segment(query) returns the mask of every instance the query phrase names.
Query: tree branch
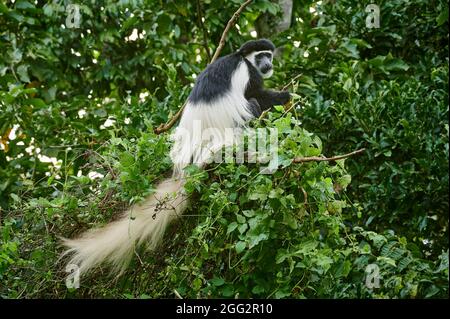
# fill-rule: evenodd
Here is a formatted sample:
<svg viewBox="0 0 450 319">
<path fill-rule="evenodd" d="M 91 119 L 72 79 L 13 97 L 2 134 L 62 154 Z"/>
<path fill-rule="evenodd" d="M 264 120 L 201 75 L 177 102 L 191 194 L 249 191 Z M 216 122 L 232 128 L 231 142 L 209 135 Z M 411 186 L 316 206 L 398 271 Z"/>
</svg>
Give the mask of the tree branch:
<svg viewBox="0 0 450 319">
<path fill-rule="evenodd" d="M 219 42 L 219 44 L 215 52 L 211 61 L 211 63 L 215 61 L 217 59 L 225 44 L 226 37 L 231 27 L 233 27 L 242 11 L 253 1 L 251 0 L 247 0 L 247 1 L 243 3 L 239 9 L 234 13 L 232 17 L 228 22 Z"/>
<path fill-rule="evenodd" d="M 291 79 L 289 83 L 284 86 L 283 87 L 281 90 L 281 91 L 285 91 L 289 86 L 293 84 L 295 80 L 296 80 L 304 74 L 302 73 L 297 74 L 294 78 Z"/>
<path fill-rule="evenodd" d="M 182 113 L 187 104 L 187 100 L 183 105 L 178 111 L 167 123 L 161 124 L 153 131 L 157 134 L 159 134 L 168 131 L 169 129 L 173 127 L 173 126 L 181 116 Z"/>
<path fill-rule="evenodd" d="M 350 153 L 345 154 L 332 157 L 328 158 L 324 157 L 312 156 L 314 157 L 300 157 L 294 158 L 293 163 L 302 163 L 316 161 L 336 161 L 342 159 L 361 153 L 365 151 L 365 147 L 361 149 L 357 150 Z"/>
<path fill-rule="evenodd" d="M 223 32 L 217 48 L 212 59 L 211 59 L 210 63 L 213 63 L 219 56 L 225 44 L 225 40 L 228 33 L 231 28 L 236 22 L 238 18 L 241 13 L 253 0 L 248 0 L 242 4 L 237 11 L 236 11 L 228 22 Z M 176 114 L 166 123 L 160 125 L 153 131 L 158 134 L 168 131 L 177 121 L 180 118 L 183 111 L 187 104 L 187 100 Z"/>
</svg>

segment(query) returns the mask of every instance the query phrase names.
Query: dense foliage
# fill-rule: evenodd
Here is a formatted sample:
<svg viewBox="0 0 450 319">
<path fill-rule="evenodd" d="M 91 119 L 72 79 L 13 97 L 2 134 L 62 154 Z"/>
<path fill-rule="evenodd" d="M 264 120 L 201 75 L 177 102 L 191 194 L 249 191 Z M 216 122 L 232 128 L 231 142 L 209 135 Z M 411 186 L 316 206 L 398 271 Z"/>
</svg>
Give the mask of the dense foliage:
<svg viewBox="0 0 450 319">
<path fill-rule="evenodd" d="M 296 105 L 289 113 L 278 106 L 265 119 L 252 121 L 252 127 L 278 128 L 280 168 L 273 175 L 260 174 L 259 164 L 219 164 L 201 172 L 192 166 L 186 188 L 192 198 L 187 215 L 171 226 L 161 249 L 154 253 L 141 250 L 126 273 L 112 281 L 103 269 L 81 280 L 81 289 L 67 289 L 58 236 L 71 237 L 89 228 L 106 223 L 126 207 L 151 193 L 156 182 L 170 174 L 168 134 L 156 135 L 152 129 L 172 116 L 185 101 L 195 77 L 207 64 L 227 22 L 242 1 L 80 1 L 82 17 L 79 29 L 65 27 L 67 1 L 13 1 L 0 2 L 0 296 L 6 298 L 29 297 L 174 297 L 174 291 L 185 297 L 363 298 L 415 298 L 448 297 L 448 175 L 448 4 L 443 1 L 379 1 L 381 28 L 368 29 L 365 25 L 367 3 L 357 4 L 353 1 L 295 1 L 291 28 L 270 38 L 283 49 L 273 78 L 266 81 L 268 87 L 280 87 L 290 82 Z M 227 38 L 224 55 L 251 38 L 255 22 L 261 14 L 281 15 L 279 5 L 267 0 L 255 0 L 244 12 Z M 293 157 L 340 154 L 366 147 L 365 154 L 334 162 L 292 163 Z M 370 265 L 379 267 L 379 288 L 367 285 Z"/>
</svg>

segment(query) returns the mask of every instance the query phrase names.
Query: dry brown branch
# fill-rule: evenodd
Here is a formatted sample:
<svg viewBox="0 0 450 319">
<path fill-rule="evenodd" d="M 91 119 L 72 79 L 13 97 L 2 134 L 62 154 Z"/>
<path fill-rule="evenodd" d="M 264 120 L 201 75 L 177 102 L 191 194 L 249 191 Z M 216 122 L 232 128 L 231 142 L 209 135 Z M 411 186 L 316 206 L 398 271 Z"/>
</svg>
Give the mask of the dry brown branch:
<svg viewBox="0 0 450 319">
<path fill-rule="evenodd" d="M 242 11 L 253 1 L 251 0 L 247 0 L 247 1 L 243 3 L 239 9 L 234 13 L 232 17 L 228 22 L 219 42 L 219 44 L 215 52 L 211 61 L 211 63 L 215 61 L 217 59 L 225 44 L 226 37 L 231 27 L 233 27 Z"/>
<path fill-rule="evenodd" d="M 300 187 L 301 190 L 304 196 L 304 205 L 306 206 L 308 203 L 308 195 L 304 188 L 302 187 Z"/>
<path fill-rule="evenodd" d="M 153 131 L 157 134 L 159 134 L 165 132 L 171 128 L 173 127 L 173 126 L 177 121 L 180 117 L 183 111 L 187 104 L 187 101 L 186 101 L 176 114 L 166 123 L 160 125 Z"/>
<path fill-rule="evenodd" d="M 289 81 L 289 83 L 284 86 L 283 87 L 281 90 L 281 91 L 285 91 L 289 86 L 293 84 L 295 80 L 296 80 L 304 74 L 300 73 L 298 74 L 293 78 Z"/>
<path fill-rule="evenodd" d="M 229 30 L 233 27 L 242 11 L 254 0 L 248 0 L 242 4 L 237 11 L 236 11 L 228 22 L 223 32 L 217 48 L 210 63 L 213 63 L 219 56 L 225 44 L 225 40 Z M 165 132 L 172 128 L 173 126 L 181 116 L 184 109 L 186 107 L 187 101 L 186 101 L 176 114 L 166 123 L 160 125 L 153 131 L 158 134 Z"/>
<path fill-rule="evenodd" d="M 262 119 L 268 114 L 269 110 L 270 109 L 263 111 L 258 119 L 261 120 Z"/>
<path fill-rule="evenodd" d="M 296 163 L 302 163 L 316 161 L 334 161 L 342 159 L 361 153 L 365 151 L 365 148 L 364 148 L 345 154 L 332 157 L 328 158 L 324 157 L 313 156 L 311 157 L 300 157 L 294 158 L 293 162 Z"/>
</svg>

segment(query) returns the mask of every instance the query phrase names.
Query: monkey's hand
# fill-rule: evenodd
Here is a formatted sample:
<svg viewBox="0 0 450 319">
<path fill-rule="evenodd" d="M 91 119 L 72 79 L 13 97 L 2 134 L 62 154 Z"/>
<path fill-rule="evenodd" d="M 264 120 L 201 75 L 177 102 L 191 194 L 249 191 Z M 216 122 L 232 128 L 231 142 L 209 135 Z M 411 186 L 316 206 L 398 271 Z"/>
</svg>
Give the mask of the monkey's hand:
<svg viewBox="0 0 450 319">
<path fill-rule="evenodd" d="M 262 112 L 261 108 L 257 100 L 258 99 L 252 98 L 251 97 L 248 101 L 249 106 L 251 111 L 255 117 L 256 118 L 260 116 Z"/>
<path fill-rule="evenodd" d="M 284 105 L 288 103 L 290 101 L 291 97 L 290 93 L 286 91 L 280 91 L 282 92 L 278 92 L 278 94 L 277 99 L 280 105 Z"/>
<path fill-rule="evenodd" d="M 259 104 L 261 111 L 264 111 L 274 106 L 275 105 L 283 105 L 287 103 L 290 99 L 291 97 L 289 92 L 285 91 L 279 91 L 281 92 L 276 91 L 262 90 L 255 96 L 254 96 Z"/>
</svg>

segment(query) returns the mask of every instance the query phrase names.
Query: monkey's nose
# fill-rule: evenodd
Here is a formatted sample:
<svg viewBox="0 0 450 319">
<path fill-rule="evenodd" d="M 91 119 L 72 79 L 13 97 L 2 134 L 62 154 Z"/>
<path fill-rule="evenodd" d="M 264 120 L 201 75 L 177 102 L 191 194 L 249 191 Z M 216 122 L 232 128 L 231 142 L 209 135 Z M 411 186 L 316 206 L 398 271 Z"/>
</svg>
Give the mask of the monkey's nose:
<svg viewBox="0 0 450 319">
<path fill-rule="evenodd" d="M 272 66 L 270 65 L 266 65 L 262 67 L 261 70 L 262 73 L 268 73 L 272 68 Z"/>
</svg>

